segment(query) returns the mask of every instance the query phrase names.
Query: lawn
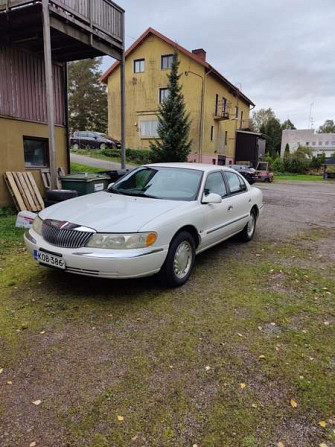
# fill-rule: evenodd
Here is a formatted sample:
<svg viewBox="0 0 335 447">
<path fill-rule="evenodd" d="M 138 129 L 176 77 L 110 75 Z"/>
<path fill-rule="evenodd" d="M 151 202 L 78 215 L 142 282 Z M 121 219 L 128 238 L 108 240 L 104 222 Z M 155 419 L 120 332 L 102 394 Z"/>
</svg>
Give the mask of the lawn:
<svg viewBox="0 0 335 447">
<path fill-rule="evenodd" d="M 102 170 L 102 168 L 91 167 L 89 166 L 77 163 L 71 162 L 70 164 L 70 168 L 71 174 L 86 172 L 87 173 L 94 173 L 101 172 Z"/>
<path fill-rule="evenodd" d="M 297 181 L 295 180 L 302 181 L 322 181 L 323 177 L 320 175 L 299 174 L 287 174 L 275 173 L 275 180 L 284 180 Z"/>
<path fill-rule="evenodd" d="M 241 244 L 234 240 L 223 244 L 199 256 L 193 276 L 184 287 L 173 290 L 163 290 L 155 278 L 130 281 L 112 281 L 73 276 L 38 266 L 23 249 L 21 230 L 13 230 L 14 216 L 0 217 L 0 311 L 1 354 L 0 445 L 5 446 L 60 446 L 119 447 L 128 446 L 289 447 L 335 446 L 335 417 L 334 413 L 335 343 L 334 337 L 335 317 L 335 263 L 332 257 L 325 262 L 314 250 L 316 241 L 335 236 L 334 230 L 316 230 L 284 242 L 270 243 L 257 238 L 248 244 Z"/>
</svg>

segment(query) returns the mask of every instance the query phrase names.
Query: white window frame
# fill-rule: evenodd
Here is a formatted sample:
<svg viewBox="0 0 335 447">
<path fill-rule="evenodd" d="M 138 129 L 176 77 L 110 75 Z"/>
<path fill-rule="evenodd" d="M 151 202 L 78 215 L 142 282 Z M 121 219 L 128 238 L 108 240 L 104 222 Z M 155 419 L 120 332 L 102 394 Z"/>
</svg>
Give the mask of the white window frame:
<svg viewBox="0 0 335 447">
<path fill-rule="evenodd" d="M 161 87 L 163 88 L 159 88 L 159 94 L 158 92 L 159 97 L 158 99 L 160 104 L 164 101 L 166 100 L 169 95 L 169 91 L 167 87 Z"/>
<path fill-rule="evenodd" d="M 145 59 L 143 58 L 139 58 L 141 59 L 134 59 L 133 65 L 133 69 L 134 73 L 143 73 L 145 70 Z"/>
</svg>

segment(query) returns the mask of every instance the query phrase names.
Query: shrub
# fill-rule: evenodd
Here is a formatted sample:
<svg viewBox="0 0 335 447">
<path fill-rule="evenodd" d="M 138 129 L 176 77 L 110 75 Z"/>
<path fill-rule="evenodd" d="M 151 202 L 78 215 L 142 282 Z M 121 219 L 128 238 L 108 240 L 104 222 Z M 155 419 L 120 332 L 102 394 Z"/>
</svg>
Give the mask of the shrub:
<svg viewBox="0 0 335 447">
<path fill-rule="evenodd" d="M 279 157 L 278 157 L 272 162 L 271 167 L 271 169 L 276 172 L 284 172 L 285 170 L 284 161 Z"/>
<path fill-rule="evenodd" d="M 144 164 L 152 162 L 151 161 L 151 154 L 152 154 L 150 150 L 142 149 L 131 149 L 127 148 L 126 151 L 126 157 L 127 161 L 131 162 L 132 161 L 136 163 Z"/>
<path fill-rule="evenodd" d="M 284 169 L 286 172 L 302 174 L 306 173 L 308 169 L 310 163 L 308 159 L 306 158 L 302 158 L 301 155 L 295 153 L 289 155 L 285 157 L 283 161 L 284 165 Z"/>
</svg>

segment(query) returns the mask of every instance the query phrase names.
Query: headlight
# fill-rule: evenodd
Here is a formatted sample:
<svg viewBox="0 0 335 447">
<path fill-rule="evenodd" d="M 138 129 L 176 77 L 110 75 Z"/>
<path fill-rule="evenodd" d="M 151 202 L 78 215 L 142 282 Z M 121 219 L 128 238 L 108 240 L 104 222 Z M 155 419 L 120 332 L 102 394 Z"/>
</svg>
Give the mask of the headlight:
<svg viewBox="0 0 335 447">
<path fill-rule="evenodd" d="M 37 215 L 33 222 L 33 226 L 32 227 L 35 232 L 40 235 L 42 234 L 42 228 L 43 220 L 38 216 Z"/>
<path fill-rule="evenodd" d="M 135 249 L 149 247 L 156 241 L 157 237 L 156 233 L 151 232 L 149 233 L 119 234 L 109 234 L 97 233 L 92 236 L 86 245 L 86 247 L 96 248 L 111 249 Z"/>
</svg>

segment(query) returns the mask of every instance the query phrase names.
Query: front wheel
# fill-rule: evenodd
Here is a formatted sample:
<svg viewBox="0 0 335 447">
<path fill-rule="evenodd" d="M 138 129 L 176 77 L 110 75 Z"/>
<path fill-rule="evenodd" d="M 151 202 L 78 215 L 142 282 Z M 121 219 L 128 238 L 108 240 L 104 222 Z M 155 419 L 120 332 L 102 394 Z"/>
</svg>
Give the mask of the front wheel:
<svg viewBox="0 0 335 447">
<path fill-rule="evenodd" d="M 167 257 L 162 268 L 160 273 L 163 281 L 168 287 L 177 287 L 183 285 L 189 278 L 193 268 L 195 256 L 195 244 L 194 239 L 191 234 L 185 231 L 182 231 L 174 237 L 170 245 Z"/>
<path fill-rule="evenodd" d="M 251 210 L 248 222 L 243 229 L 240 234 L 240 239 L 244 242 L 249 242 L 253 237 L 255 232 L 257 217 L 255 209 Z"/>
<path fill-rule="evenodd" d="M 99 145 L 99 149 L 104 150 L 106 149 L 106 144 L 104 143 L 100 143 Z"/>
<path fill-rule="evenodd" d="M 72 146 L 72 147 L 74 150 L 78 150 L 80 147 L 78 143 L 74 143 Z"/>
</svg>

